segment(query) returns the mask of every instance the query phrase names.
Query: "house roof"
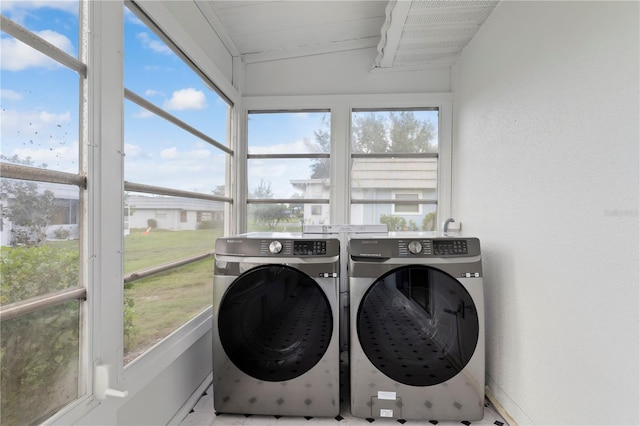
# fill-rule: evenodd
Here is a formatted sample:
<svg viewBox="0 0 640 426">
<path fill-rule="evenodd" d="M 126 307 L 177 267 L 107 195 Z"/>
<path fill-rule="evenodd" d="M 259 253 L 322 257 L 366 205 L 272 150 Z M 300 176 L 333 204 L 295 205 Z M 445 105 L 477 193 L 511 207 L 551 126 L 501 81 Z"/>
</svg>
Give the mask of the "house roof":
<svg viewBox="0 0 640 426">
<path fill-rule="evenodd" d="M 144 209 L 165 210 L 179 210 L 202 211 L 222 211 L 225 203 L 218 201 L 184 198 L 165 196 L 150 196 L 128 195 L 125 201 L 126 206 L 140 210 Z"/>
<path fill-rule="evenodd" d="M 433 158 L 398 159 L 398 158 L 358 158 L 353 160 L 352 169 L 352 188 L 402 189 L 432 189 L 437 187 L 437 159 Z"/>
</svg>

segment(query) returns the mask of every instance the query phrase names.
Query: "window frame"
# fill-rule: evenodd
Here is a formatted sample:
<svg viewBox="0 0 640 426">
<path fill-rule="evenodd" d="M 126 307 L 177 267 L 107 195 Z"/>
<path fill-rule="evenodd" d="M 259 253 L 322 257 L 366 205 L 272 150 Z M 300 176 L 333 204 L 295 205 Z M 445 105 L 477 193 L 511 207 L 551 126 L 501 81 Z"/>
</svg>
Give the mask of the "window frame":
<svg viewBox="0 0 640 426">
<path fill-rule="evenodd" d="M 87 148 L 89 144 L 89 124 L 86 118 L 91 112 L 92 107 L 90 93 L 93 80 L 86 46 L 89 42 L 87 30 L 91 10 L 86 2 L 78 0 L 78 58 L 73 57 L 36 34 L 31 30 L 20 25 L 1 14 L 2 31 L 53 60 L 61 66 L 77 74 L 79 87 L 77 104 L 78 122 L 78 173 L 72 173 L 2 162 L 0 169 L 2 178 L 18 180 L 28 182 L 61 184 L 78 187 L 78 206 L 77 219 L 78 229 L 79 273 L 77 286 L 35 297 L 3 306 L 0 310 L 0 321 L 5 321 L 21 317 L 72 301 L 78 302 L 77 396 L 70 402 L 56 411 L 51 418 L 56 417 L 72 409 L 92 395 L 92 376 L 89 371 L 89 359 L 94 349 L 90 343 L 90 330 L 92 322 L 92 313 L 89 308 L 89 297 L 92 291 L 91 274 L 88 250 L 91 231 L 86 207 L 90 199 L 91 183 L 88 177 L 87 165 L 88 161 Z"/>
<path fill-rule="evenodd" d="M 227 112 L 227 143 L 233 139 L 229 133 L 233 128 L 230 123 L 235 107 L 234 103 L 197 65 L 166 32 L 146 12 L 138 3 L 129 0 L 125 0 L 122 7 L 127 9 L 131 12 L 157 37 L 192 71 L 203 80 L 206 86 L 219 96 L 228 105 Z M 226 155 L 227 172 L 226 173 L 225 192 L 229 193 L 229 188 L 232 184 L 229 171 L 233 166 L 235 153 L 232 146 L 227 146 L 182 120 L 165 109 L 151 102 L 124 86 L 124 75 L 122 86 L 124 90 L 123 106 L 126 99 L 136 105 L 183 130 Z M 223 202 L 225 213 L 224 234 L 228 233 L 232 220 L 228 218 L 233 211 L 233 196 L 225 196 L 181 190 L 127 181 L 123 181 L 124 191 L 145 194 L 170 196 L 194 200 L 217 201 Z M 213 250 L 203 253 L 198 253 L 183 259 L 175 259 L 169 263 L 155 265 L 139 273 L 129 274 L 124 277 L 123 283 L 129 283 L 161 272 L 170 271 L 184 265 L 202 260 L 203 258 L 213 256 Z M 159 344 L 168 339 L 171 334 L 165 336 L 158 342 L 131 361 L 125 368 L 147 354 Z M 166 211 L 156 210 L 154 215 L 155 219 L 166 219 L 170 217 Z M 195 320 L 198 315 L 180 326 L 179 328 Z M 188 223 L 190 214 L 186 213 L 186 218 Z M 182 224 L 182 213 L 178 219 Z M 211 305 L 203 311 L 211 310 Z M 122 33 L 124 34 L 124 24 Z"/>
<path fill-rule="evenodd" d="M 243 201 L 238 200 L 238 204 L 242 204 L 243 209 L 238 211 L 239 216 L 238 221 L 237 233 L 246 233 L 249 225 L 248 220 L 249 205 L 286 204 L 300 204 L 304 205 L 315 204 L 325 204 L 330 205 L 331 195 L 327 198 L 299 198 L 294 199 L 278 198 L 253 198 L 249 197 L 250 189 L 248 183 L 249 160 L 254 159 L 279 159 L 283 160 L 290 159 L 331 159 L 332 153 L 295 153 L 253 154 L 249 153 L 248 127 L 249 115 L 254 114 L 300 113 L 327 113 L 331 118 L 331 111 L 326 108 L 296 108 L 272 109 L 269 108 L 265 109 L 246 109 L 244 112 L 244 139 L 238 143 L 243 146 L 245 156 L 236 158 L 236 165 L 242 176 L 238 181 L 244 182 L 246 186 L 241 190 L 244 194 Z M 333 144 L 333 137 L 330 142 Z M 330 168 L 333 169 L 333 163 Z M 329 180 L 331 183 L 331 176 Z"/>
<path fill-rule="evenodd" d="M 350 182 L 351 166 L 351 114 L 353 110 L 374 109 L 386 110 L 391 109 L 434 108 L 439 109 L 438 136 L 439 145 L 438 150 L 437 223 L 441 223 L 451 213 L 452 187 L 452 157 L 453 93 L 443 93 L 377 94 L 286 96 L 248 96 L 242 98 L 241 129 L 237 154 L 238 194 L 237 202 L 239 207 L 246 206 L 246 196 L 248 189 L 246 180 L 247 164 L 247 131 L 248 111 L 253 110 L 271 111 L 308 109 L 313 110 L 329 110 L 331 118 L 331 177 L 330 210 L 333 224 L 350 224 L 351 192 L 350 185 L 338 185 L 334 182 Z M 247 214 L 246 209 L 238 211 L 236 233 L 246 232 Z"/>
</svg>

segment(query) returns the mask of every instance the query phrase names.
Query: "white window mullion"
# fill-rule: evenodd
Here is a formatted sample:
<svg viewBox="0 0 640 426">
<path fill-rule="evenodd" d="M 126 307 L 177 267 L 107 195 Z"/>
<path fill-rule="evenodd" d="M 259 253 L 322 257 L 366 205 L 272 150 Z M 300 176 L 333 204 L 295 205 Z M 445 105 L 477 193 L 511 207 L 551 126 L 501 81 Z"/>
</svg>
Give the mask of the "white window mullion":
<svg viewBox="0 0 640 426">
<path fill-rule="evenodd" d="M 440 112 L 439 117 L 439 134 L 438 181 L 438 186 L 437 190 L 438 194 L 438 204 L 436 224 L 436 230 L 440 230 L 439 226 L 444 220 L 452 215 L 452 131 L 453 127 L 452 108 L 452 102 L 441 102 L 439 105 Z"/>
<path fill-rule="evenodd" d="M 91 331 L 93 352 L 92 364 L 110 364 L 116 373 L 114 379 L 121 378 L 123 365 L 123 140 L 123 5 L 121 1 L 107 2 L 90 2 L 91 36 L 89 42 L 89 114 L 88 169 L 88 220 L 89 298 L 91 305 L 93 322 Z"/>
<path fill-rule="evenodd" d="M 350 108 L 344 104 L 339 106 L 334 106 L 331 111 L 331 136 L 332 140 L 331 147 L 331 155 L 332 159 L 331 174 L 332 189 L 331 198 L 331 216 L 334 224 L 345 224 L 349 223 L 350 171 L 350 147 Z"/>
</svg>

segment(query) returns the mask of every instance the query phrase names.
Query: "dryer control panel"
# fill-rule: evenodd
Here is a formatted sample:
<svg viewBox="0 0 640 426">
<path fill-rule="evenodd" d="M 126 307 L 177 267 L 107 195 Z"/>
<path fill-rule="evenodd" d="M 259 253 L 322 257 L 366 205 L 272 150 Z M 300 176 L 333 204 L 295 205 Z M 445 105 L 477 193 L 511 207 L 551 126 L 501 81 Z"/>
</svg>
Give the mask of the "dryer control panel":
<svg viewBox="0 0 640 426">
<path fill-rule="evenodd" d="M 431 258 L 436 257 L 463 257 L 476 256 L 480 255 L 480 245 L 477 238 L 430 238 L 409 237 L 405 238 L 354 238 L 349 241 L 349 249 L 350 255 L 358 257 L 400 258 L 409 257 Z"/>
<path fill-rule="evenodd" d="M 469 245 L 467 239 L 415 239 L 409 240 L 397 240 L 398 250 L 398 256 L 418 256 L 422 255 L 439 257 L 456 256 L 465 256 L 469 255 Z"/>
</svg>

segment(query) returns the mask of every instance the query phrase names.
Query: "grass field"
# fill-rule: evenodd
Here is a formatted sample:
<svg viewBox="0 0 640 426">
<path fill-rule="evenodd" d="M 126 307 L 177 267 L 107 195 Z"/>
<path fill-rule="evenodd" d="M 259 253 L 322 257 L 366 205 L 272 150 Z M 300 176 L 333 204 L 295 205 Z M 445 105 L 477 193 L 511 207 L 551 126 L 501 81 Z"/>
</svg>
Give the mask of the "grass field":
<svg viewBox="0 0 640 426">
<path fill-rule="evenodd" d="M 213 268 L 213 258 L 208 258 L 203 260 L 127 284 L 124 291 L 126 302 L 132 302 L 132 306 L 127 308 L 133 325 L 129 327 L 125 343 L 125 363 L 132 360 L 212 304 Z M 213 250 L 216 238 L 222 235 L 222 229 L 210 229 L 191 231 L 173 231 L 154 229 L 147 233 L 142 229 L 132 229 L 129 235 L 124 237 L 124 274 L 130 273 Z M 61 249 L 78 250 L 78 241 L 52 241 L 47 244 Z"/>
<path fill-rule="evenodd" d="M 129 362 L 212 304 L 213 268 L 213 258 L 209 258 L 143 279 L 132 282 L 125 287 L 125 299 L 134 302 L 131 309 L 133 326 L 125 342 L 125 363 Z M 130 235 L 125 237 L 124 273 L 128 273 L 213 250 L 216 238 L 221 235 L 222 230 L 169 231 L 153 229 L 147 235 L 141 230 L 132 230 Z"/>
<path fill-rule="evenodd" d="M 210 229 L 193 231 L 173 231 L 154 229 L 147 234 L 141 229 L 134 229 L 124 240 L 125 253 L 124 260 L 124 270 L 125 274 L 175 260 L 188 257 L 192 255 L 214 250 L 216 238 L 222 234 L 221 230 Z"/>
</svg>

